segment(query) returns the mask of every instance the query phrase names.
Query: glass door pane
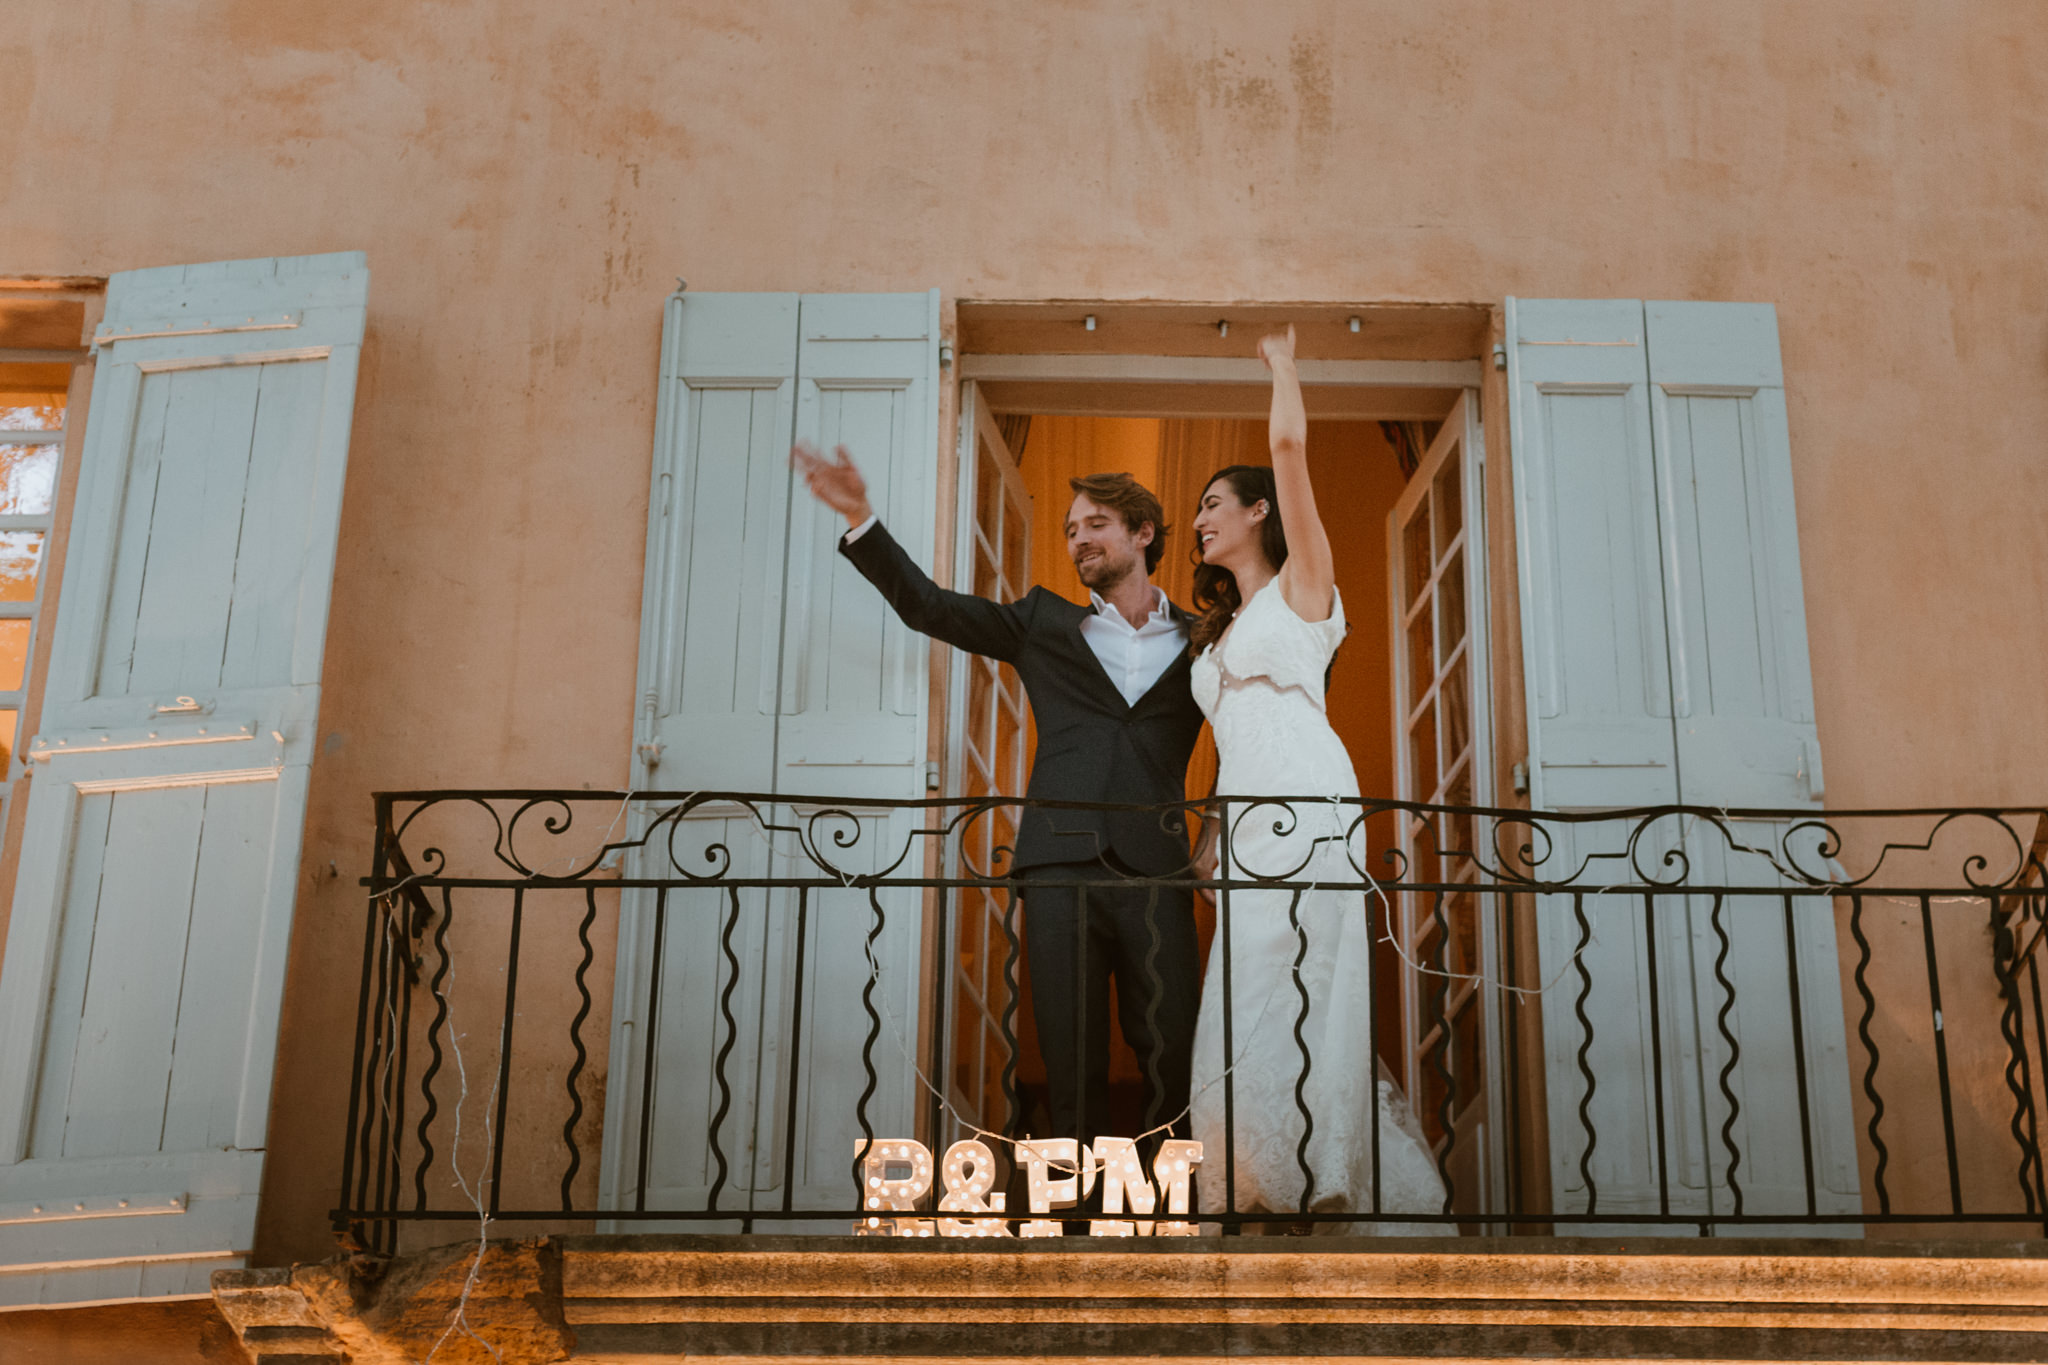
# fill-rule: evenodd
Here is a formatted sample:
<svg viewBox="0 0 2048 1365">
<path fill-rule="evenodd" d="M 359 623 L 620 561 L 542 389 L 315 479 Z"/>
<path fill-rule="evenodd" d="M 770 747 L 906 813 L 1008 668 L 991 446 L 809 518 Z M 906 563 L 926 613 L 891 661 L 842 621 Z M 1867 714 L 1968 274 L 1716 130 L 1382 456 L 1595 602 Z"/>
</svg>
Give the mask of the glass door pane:
<svg viewBox="0 0 2048 1365">
<path fill-rule="evenodd" d="M 1017 968 L 1016 902 L 1007 892 L 989 888 L 963 888 L 954 893 L 951 946 L 948 1102 L 952 1110 L 942 1141 L 970 1135 L 968 1126 L 1004 1132 L 1012 1119 L 1004 1079 L 1012 1064 L 1014 975 Z M 962 387 L 962 478 L 971 482 L 961 498 L 964 590 L 1000 602 L 1014 602 L 1027 590 L 1030 568 L 1031 503 L 1012 451 L 973 383 Z M 956 718 L 954 793 L 969 800 L 1021 796 L 1026 785 L 1027 711 L 1020 680 L 1010 666 L 977 657 L 956 658 L 966 672 L 966 686 Z M 1013 810 L 996 805 L 963 823 L 958 843 L 958 876 L 1002 875 L 1017 829 Z"/>
</svg>

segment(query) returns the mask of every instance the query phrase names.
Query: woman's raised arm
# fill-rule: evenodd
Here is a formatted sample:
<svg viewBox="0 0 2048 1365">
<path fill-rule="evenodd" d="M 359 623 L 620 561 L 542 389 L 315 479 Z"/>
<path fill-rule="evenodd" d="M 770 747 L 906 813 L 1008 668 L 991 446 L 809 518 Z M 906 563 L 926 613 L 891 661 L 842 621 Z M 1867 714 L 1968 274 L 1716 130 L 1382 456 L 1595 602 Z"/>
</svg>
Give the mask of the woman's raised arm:
<svg viewBox="0 0 2048 1365">
<path fill-rule="evenodd" d="M 1259 353 L 1273 375 L 1273 388 L 1269 427 L 1269 442 L 1282 522 L 1286 532 L 1289 557 L 1280 570 L 1281 591 L 1292 609 L 1305 620 L 1318 621 L 1329 618 L 1333 606 L 1334 564 L 1330 543 L 1315 502 L 1306 457 L 1307 420 L 1294 357 L 1295 333 L 1291 323 L 1284 334 L 1270 334 L 1259 342 Z"/>
</svg>

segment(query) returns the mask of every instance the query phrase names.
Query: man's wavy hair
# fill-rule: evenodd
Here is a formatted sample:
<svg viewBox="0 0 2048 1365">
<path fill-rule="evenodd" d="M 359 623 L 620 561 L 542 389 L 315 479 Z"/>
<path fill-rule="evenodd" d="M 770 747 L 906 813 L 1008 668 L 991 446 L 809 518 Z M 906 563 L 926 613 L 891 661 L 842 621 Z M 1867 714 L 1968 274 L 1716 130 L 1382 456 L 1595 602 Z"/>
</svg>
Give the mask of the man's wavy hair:
<svg viewBox="0 0 2048 1365">
<path fill-rule="evenodd" d="M 1154 572 L 1163 555 L 1166 540 L 1171 528 L 1165 520 L 1163 506 L 1157 496 L 1127 472 L 1092 474 L 1069 478 L 1071 492 L 1119 513 L 1127 529 L 1134 534 L 1147 522 L 1154 527 L 1154 538 L 1145 548 L 1145 566 L 1148 577 Z"/>
</svg>

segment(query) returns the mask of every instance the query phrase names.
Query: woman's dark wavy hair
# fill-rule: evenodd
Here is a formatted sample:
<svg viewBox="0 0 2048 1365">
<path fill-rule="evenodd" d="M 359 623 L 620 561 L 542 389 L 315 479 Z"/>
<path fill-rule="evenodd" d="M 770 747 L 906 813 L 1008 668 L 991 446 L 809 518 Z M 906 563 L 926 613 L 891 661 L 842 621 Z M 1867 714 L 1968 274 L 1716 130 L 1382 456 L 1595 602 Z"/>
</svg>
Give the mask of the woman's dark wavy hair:
<svg viewBox="0 0 2048 1365">
<path fill-rule="evenodd" d="M 1198 655 L 1222 636 L 1243 600 L 1233 572 L 1221 567 L 1202 563 L 1199 543 L 1193 551 L 1195 558 L 1193 601 L 1197 619 L 1190 633 L 1191 653 Z M 1273 471 L 1267 466 L 1235 465 L 1219 470 L 1203 487 L 1203 497 L 1217 482 L 1227 482 L 1234 496 L 1247 508 L 1265 500 L 1268 514 L 1260 525 L 1260 548 L 1276 570 L 1287 560 L 1288 550 Z"/>
</svg>

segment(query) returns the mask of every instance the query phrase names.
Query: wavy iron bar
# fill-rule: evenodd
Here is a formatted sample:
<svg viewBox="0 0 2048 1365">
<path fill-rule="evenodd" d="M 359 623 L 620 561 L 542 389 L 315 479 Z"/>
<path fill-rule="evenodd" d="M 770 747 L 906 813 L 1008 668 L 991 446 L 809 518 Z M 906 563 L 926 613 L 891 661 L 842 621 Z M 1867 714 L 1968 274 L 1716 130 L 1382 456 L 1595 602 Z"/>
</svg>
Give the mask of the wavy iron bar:
<svg viewBox="0 0 2048 1365">
<path fill-rule="evenodd" d="M 1293 953 L 1293 990 L 1224 1043 L 1238 1059 L 1262 1027 L 1285 1035 L 1257 1064 L 1289 1067 L 1293 1114 L 1276 1116 L 1294 1183 L 1282 1207 L 1237 1206 L 1246 1151 L 1208 1151 L 1195 1181 L 1205 1231 L 1432 1224 L 1444 1233 L 1697 1235 L 1949 1225 L 1957 1233 L 2048 1235 L 2048 1173 L 2041 1151 L 2048 1059 L 2041 944 L 2048 928 L 2048 809 L 1732 810 L 1677 806 L 1585 813 L 1342 801 L 1352 879 L 1226 859 L 1229 877 L 1131 875 L 1119 862 L 1068 883 L 1083 894 L 1111 886 L 1198 890 L 1222 910 L 1210 952 L 1229 954 L 1276 904 Z M 335 1229 L 355 1250 L 391 1253 L 404 1225 L 474 1220 L 447 1167 L 458 1097 L 444 1059 L 450 1010 L 499 1023 L 469 1031 L 482 1073 L 498 1076 L 489 1198 L 494 1223 L 597 1218 L 618 1229 L 843 1233 L 862 1214 L 852 1159 L 863 1142 L 1046 1137 L 1050 1123 L 1021 975 L 1027 886 L 1010 865 L 1007 836 L 1026 816 L 1113 808 L 999 798 L 884 802 L 752 793 L 441 790 L 379 793 Z M 1298 911 L 1304 894 L 1354 894 L 1373 940 L 1368 1036 L 1313 1037 L 1303 968 L 1319 950 Z M 1434 1156 L 1448 1198 L 1430 1210 L 1392 1208 L 1381 1189 L 1381 1128 L 1315 1112 L 1323 1077 L 1350 1068 L 1389 1077 Z M 1184 830 L 1213 815 L 1223 834 L 1333 803 L 1314 794 L 1120 809 Z M 1344 1190 L 1309 1160 L 1322 1133 L 1367 1128 L 1363 1188 Z M 1246 1120 L 1231 1067 L 1195 1081 L 1233 1129 Z M 1188 1120 L 1133 1112 L 1127 1132 L 1147 1143 Z M 601 944 L 619 944 L 611 1001 L 592 995 Z M 1225 963 L 1209 977 L 1226 998 L 1248 978 Z M 1013 1221 L 1027 1206 L 1022 1171 L 1005 1188 Z"/>
</svg>

